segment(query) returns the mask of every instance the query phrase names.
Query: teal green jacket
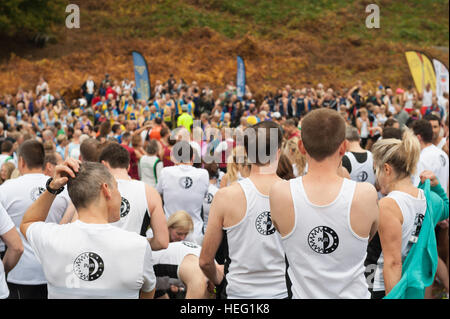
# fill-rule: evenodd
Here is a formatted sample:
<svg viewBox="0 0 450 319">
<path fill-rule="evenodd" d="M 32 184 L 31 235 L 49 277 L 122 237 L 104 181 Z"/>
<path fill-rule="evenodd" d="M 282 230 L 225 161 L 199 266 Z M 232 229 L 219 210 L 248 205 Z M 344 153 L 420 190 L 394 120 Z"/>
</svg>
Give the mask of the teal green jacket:
<svg viewBox="0 0 450 319">
<path fill-rule="evenodd" d="M 402 265 L 402 276 L 400 280 L 384 299 L 423 299 L 425 294 L 425 288 L 432 285 L 434 280 L 438 262 L 438 257 L 435 233 L 435 227 L 437 223 L 449 217 L 449 201 L 447 196 L 440 184 L 434 187 L 430 187 L 430 181 L 426 180 L 424 184 L 421 183 L 418 187 L 424 190 L 427 203 L 427 208 L 418 240 L 412 247 L 409 252 Z"/>
</svg>

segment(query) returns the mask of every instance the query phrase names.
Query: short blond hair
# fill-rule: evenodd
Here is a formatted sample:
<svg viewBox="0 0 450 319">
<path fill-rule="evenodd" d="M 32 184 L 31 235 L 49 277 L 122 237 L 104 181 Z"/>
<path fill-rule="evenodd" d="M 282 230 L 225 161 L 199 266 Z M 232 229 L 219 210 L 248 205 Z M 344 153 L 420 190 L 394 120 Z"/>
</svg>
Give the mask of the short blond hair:
<svg viewBox="0 0 450 319">
<path fill-rule="evenodd" d="M 190 232 L 192 231 L 194 227 L 193 222 L 191 217 L 186 211 L 182 210 L 180 210 L 171 215 L 168 220 L 167 223 L 168 228 L 181 228 Z"/>
</svg>

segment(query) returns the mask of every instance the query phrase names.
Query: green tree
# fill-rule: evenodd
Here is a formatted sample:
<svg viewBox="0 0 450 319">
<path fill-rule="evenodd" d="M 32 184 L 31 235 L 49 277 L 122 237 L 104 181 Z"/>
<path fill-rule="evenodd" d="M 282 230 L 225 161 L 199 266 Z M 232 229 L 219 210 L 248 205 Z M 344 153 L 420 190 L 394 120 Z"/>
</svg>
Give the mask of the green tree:
<svg viewBox="0 0 450 319">
<path fill-rule="evenodd" d="M 65 7 L 69 4 L 69 0 L 0 0 L 0 33 L 9 36 L 13 36 L 20 34 L 32 35 L 41 32 L 48 32 L 50 26 L 54 23 L 64 23 L 66 13 L 65 12 Z"/>
</svg>

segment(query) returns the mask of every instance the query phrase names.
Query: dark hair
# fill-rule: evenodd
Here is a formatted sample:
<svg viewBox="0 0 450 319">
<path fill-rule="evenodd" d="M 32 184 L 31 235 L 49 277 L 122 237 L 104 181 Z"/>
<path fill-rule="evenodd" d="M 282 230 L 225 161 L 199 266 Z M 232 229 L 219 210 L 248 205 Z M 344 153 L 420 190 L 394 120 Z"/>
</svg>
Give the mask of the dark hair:
<svg viewBox="0 0 450 319">
<path fill-rule="evenodd" d="M 98 160 L 98 149 L 99 141 L 93 138 L 88 138 L 81 143 L 80 148 L 80 154 L 83 161 L 97 162 Z"/>
<path fill-rule="evenodd" d="M 114 124 L 113 124 L 112 128 L 112 132 L 115 133 L 116 133 L 117 130 L 120 129 L 120 124 L 116 124 L 118 123 Z"/>
<path fill-rule="evenodd" d="M 423 142 L 426 143 L 431 143 L 433 138 L 433 131 L 432 126 L 430 122 L 424 119 L 420 119 L 422 120 L 416 120 L 412 125 L 412 129 L 414 133 L 416 136 L 420 135 Z"/>
<path fill-rule="evenodd" d="M 159 147 L 157 140 L 151 139 L 147 145 L 145 149 L 145 150 L 149 155 L 153 155 L 157 154 Z"/>
<path fill-rule="evenodd" d="M 437 121 L 439 124 L 441 121 L 440 117 L 437 116 L 433 114 L 428 114 L 422 119 L 429 121 Z"/>
<path fill-rule="evenodd" d="M 219 168 L 217 163 L 213 162 L 211 163 L 204 163 L 204 169 L 206 169 L 207 170 L 209 175 L 209 179 L 218 179 L 219 177 Z"/>
<path fill-rule="evenodd" d="M 393 127 L 395 123 L 399 123 L 398 122 L 397 120 L 393 118 L 390 118 L 386 120 L 383 127 L 385 128 L 392 127 Z"/>
<path fill-rule="evenodd" d="M 279 177 L 285 180 L 289 180 L 295 178 L 295 176 L 293 172 L 293 167 L 291 162 L 287 156 L 283 154 L 281 154 L 276 172 Z"/>
<path fill-rule="evenodd" d="M 105 161 L 113 168 L 121 168 L 128 169 L 130 161 L 130 155 L 128 151 L 123 147 L 119 144 L 114 142 L 110 142 L 106 147 L 104 147 L 99 157 L 99 162 Z"/>
<path fill-rule="evenodd" d="M 277 150 L 281 149 L 283 135 L 280 125 L 272 121 L 264 121 L 247 128 L 244 132 L 244 147 L 250 164 L 263 165 L 270 163 L 266 160 L 268 159 L 269 161 L 275 158 Z M 260 139 L 265 139 L 265 152 L 260 154 Z M 253 150 L 249 149 L 251 145 L 255 146 Z M 259 158 L 261 154 L 266 158 Z M 273 134 L 275 130 L 278 134 Z"/>
<path fill-rule="evenodd" d="M 106 122 L 101 123 L 99 128 L 98 130 L 100 133 L 100 137 L 106 137 L 111 131 L 111 125 L 109 121 L 104 121 Z"/>
<path fill-rule="evenodd" d="M 44 159 L 44 163 L 43 166 L 45 167 L 47 163 L 51 163 L 51 164 L 56 166 L 58 164 L 57 161 L 56 153 L 54 152 L 47 152 L 45 155 Z"/>
<path fill-rule="evenodd" d="M 170 130 L 166 127 L 162 127 L 160 133 L 160 137 L 162 138 L 166 136 L 166 135 L 170 133 Z"/>
<path fill-rule="evenodd" d="M 162 119 L 158 117 L 155 118 L 155 123 L 159 125 L 162 124 Z"/>
<path fill-rule="evenodd" d="M 319 162 L 332 155 L 336 152 L 345 139 L 346 126 L 345 121 L 341 115 L 337 111 L 330 109 L 317 109 L 308 113 L 304 118 L 302 122 L 301 138 L 306 151 L 314 159 Z"/>
<path fill-rule="evenodd" d="M 13 143 L 10 141 L 9 140 L 5 140 L 1 145 L 1 150 L 2 154 L 4 152 L 8 152 L 8 153 L 12 150 L 13 146 Z"/>
<path fill-rule="evenodd" d="M 22 157 L 28 169 L 43 168 L 44 162 L 45 153 L 44 149 L 43 144 L 35 140 L 27 140 L 21 144 L 18 150 L 18 158 Z"/>
<path fill-rule="evenodd" d="M 397 139 L 402 140 L 402 131 L 398 128 L 390 127 L 386 127 L 388 128 L 383 129 L 382 138 L 385 139 L 393 138 Z"/>
</svg>

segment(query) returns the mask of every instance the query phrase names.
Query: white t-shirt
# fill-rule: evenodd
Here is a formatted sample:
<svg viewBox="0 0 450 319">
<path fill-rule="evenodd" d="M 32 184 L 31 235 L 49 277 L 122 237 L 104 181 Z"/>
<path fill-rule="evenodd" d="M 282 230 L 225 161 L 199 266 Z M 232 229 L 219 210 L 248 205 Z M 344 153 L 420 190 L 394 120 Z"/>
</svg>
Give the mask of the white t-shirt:
<svg viewBox="0 0 450 319">
<path fill-rule="evenodd" d="M 207 194 L 209 186 L 209 175 L 206 170 L 187 165 L 176 165 L 178 166 L 165 167 L 161 172 L 161 176 L 158 182 L 157 189 L 162 196 L 164 203 L 164 209 L 167 219 L 174 213 L 180 210 L 184 210 L 189 213 L 193 220 L 194 226 L 194 230 L 193 234 L 196 238 L 203 235 L 203 220 L 201 214 L 204 198 Z"/>
<path fill-rule="evenodd" d="M 424 90 L 423 93 L 422 107 L 423 106 L 430 107 L 432 104 L 432 98 L 433 94 L 432 90 L 428 91 Z"/>
<path fill-rule="evenodd" d="M 9 231 L 14 228 L 14 224 L 4 208 L 3 208 L 1 204 L 0 205 L 0 236 L 2 236 Z M 0 262 L 0 299 L 4 299 L 8 297 L 9 295 L 9 290 L 6 281 L 4 269 L 3 262 Z"/>
<path fill-rule="evenodd" d="M 31 224 L 27 230 L 27 238 L 34 250 L 38 259 L 42 264 L 48 283 L 48 299 L 81 299 L 100 298 L 123 299 L 138 299 L 140 290 L 148 292 L 155 288 L 156 281 L 153 268 L 151 248 L 146 238 L 134 233 L 120 229 L 109 224 L 87 224 L 78 220 L 73 223 L 61 225 L 38 222 Z"/>
<path fill-rule="evenodd" d="M 22 219 L 26 211 L 34 202 L 46 189 L 46 183 L 49 177 L 42 174 L 27 174 L 14 179 L 8 180 L 0 186 L 0 203 L 6 210 L 16 227 L 22 240 L 24 247 L 24 252 L 15 268 L 8 274 L 8 282 L 24 285 L 38 285 L 45 284 L 46 280 L 41 266 L 36 257 L 31 247 L 21 233 L 19 229 Z M 50 209 L 46 222 L 53 223 L 59 223 L 63 216 L 70 202 L 70 199 L 65 191 L 56 197 Z M 2 241 L 2 247 L 0 247 L 0 251 L 4 251 L 4 245 Z"/>
<path fill-rule="evenodd" d="M 430 170 L 435 174 L 444 190 L 447 190 L 448 183 L 449 177 L 449 159 L 446 153 L 432 144 L 429 146 L 424 148 L 421 152 L 415 176 L 413 178 L 413 184 L 417 186 L 420 182 L 420 174 L 425 170 Z"/>
</svg>

